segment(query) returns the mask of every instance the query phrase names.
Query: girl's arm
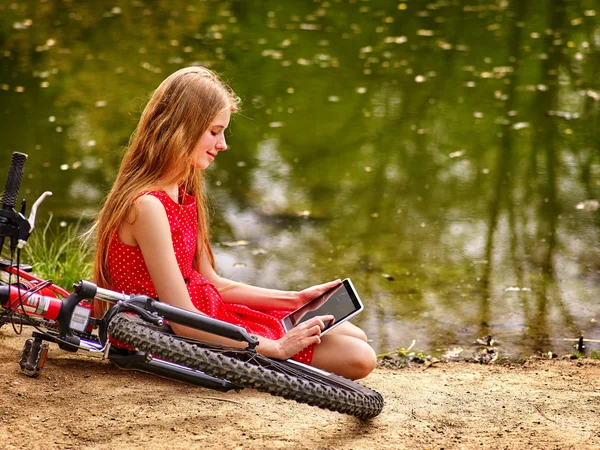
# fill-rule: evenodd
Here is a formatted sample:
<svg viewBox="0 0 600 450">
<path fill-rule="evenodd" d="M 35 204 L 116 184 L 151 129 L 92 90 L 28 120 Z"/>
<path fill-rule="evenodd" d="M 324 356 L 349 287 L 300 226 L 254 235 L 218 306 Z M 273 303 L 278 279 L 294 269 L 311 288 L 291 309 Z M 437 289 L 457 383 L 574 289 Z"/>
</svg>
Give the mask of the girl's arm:
<svg viewBox="0 0 600 450">
<path fill-rule="evenodd" d="M 200 273 L 208 280 L 219 290 L 224 301 L 228 303 L 233 303 L 245 305 L 256 310 L 294 310 L 313 299 L 342 282 L 338 280 L 311 287 L 302 291 L 286 291 L 263 288 L 235 282 L 224 278 L 218 275 L 210 263 L 206 252 L 203 251 L 199 268 Z"/>
<path fill-rule="evenodd" d="M 161 301 L 180 308 L 200 313 L 192 303 L 177 262 L 173 247 L 168 219 L 162 203 L 156 198 L 152 196 L 141 196 L 135 203 L 134 211 L 119 230 L 119 234 L 128 236 L 129 245 L 139 245 L 145 262 L 158 295 Z M 278 340 L 271 340 L 260 336 L 257 350 L 263 355 L 280 359 L 285 359 L 289 358 L 309 345 L 320 342 L 320 333 L 324 326 L 324 321 L 330 320 L 327 315 L 308 322 L 304 327 L 297 327 Z M 246 344 L 216 335 L 177 324 L 170 323 L 176 334 L 231 346 L 242 347 Z"/>
</svg>

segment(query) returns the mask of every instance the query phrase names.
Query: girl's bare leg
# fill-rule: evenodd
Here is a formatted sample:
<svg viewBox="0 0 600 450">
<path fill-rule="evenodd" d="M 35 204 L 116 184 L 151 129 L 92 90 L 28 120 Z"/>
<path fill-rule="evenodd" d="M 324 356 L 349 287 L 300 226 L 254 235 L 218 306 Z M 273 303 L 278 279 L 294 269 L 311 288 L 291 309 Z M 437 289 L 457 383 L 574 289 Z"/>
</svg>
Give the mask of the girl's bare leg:
<svg viewBox="0 0 600 450">
<path fill-rule="evenodd" d="M 351 335 L 344 334 L 340 332 L 335 333 L 333 332 L 342 327 L 342 324 L 334 330 L 322 336 L 321 343 L 315 346 L 312 362 L 313 366 L 333 373 L 354 380 L 366 377 L 375 367 L 377 362 L 375 352 L 362 336 L 358 337 Z M 342 331 L 351 330 L 356 331 L 349 327 L 345 327 Z M 356 327 L 357 330 L 362 331 Z"/>
<path fill-rule="evenodd" d="M 328 334 L 339 334 L 343 335 L 352 336 L 367 342 L 367 337 L 364 331 L 358 327 L 347 321 L 341 324 L 327 333 Z"/>
</svg>

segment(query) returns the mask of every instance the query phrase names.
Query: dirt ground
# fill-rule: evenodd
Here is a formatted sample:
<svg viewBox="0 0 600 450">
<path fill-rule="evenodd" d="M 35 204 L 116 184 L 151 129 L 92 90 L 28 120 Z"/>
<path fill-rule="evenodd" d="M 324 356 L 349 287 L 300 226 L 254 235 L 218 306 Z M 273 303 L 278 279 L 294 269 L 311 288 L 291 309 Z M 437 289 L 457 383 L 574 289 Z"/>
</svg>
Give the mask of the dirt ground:
<svg viewBox="0 0 600 450">
<path fill-rule="evenodd" d="M 98 448 L 223 449 L 426 449 L 455 448 L 600 449 L 600 361 L 531 360 L 522 365 L 502 366 L 465 363 L 439 363 L 402 369 L 378 369 L 363 382 L 382 393 L 386 403 L 381 415 L 368 422 L 248 390 L 222 393 L 179 383 L 145 374 L 122 371 L 105 361 L 82 354 L 70 354 L 52 346 L 43 374 L 36 380 L 20 374 L 17 363 L 24 338 L 15 336 L 9 326 L 0 329 L 0 449 Z"/>
</svg>

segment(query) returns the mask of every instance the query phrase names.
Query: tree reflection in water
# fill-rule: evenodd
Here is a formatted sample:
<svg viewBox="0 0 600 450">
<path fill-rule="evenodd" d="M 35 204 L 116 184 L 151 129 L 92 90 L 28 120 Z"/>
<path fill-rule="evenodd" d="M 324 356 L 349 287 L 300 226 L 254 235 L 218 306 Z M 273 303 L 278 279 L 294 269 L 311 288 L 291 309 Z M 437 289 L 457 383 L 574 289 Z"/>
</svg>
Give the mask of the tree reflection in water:
<svg viewBox="0 0 600 450">
<path fill-rule="evenodd" d="M 206 179 L 214 207 L 213 234 L 220 270 L 229 276 L 267 286 L 297 288 L 335 277 L 352 277 L 368 307 L 358 319 L 382 352 L 417 340 L 415 348 L 440 353 L 456 345 L 468 350 L 478 337 L 494 335 L 506 356 L 572 349 L 561 340 L 581 334 L 600 340 L 599 211 L 575 208 L 579 203 L 600 198 L 599 104 L 597 16 L 593 5 L 573 0 L 454 2 L 336 2 L 185 2 L 180 0 L 73 4 L 50 0 L 35 6 L 0 0 L 0 14 L 5 20 L 0 33 L 0 156 L 7 162 L 11 151 L 29 152 L 27 198 L 51 187 L 55 195 L 46 207 L 62 218 L 92 217 L 107 190 L 146 96 L 167 74 L 186 64 L 203 63 L 222 73 L 244 100 L 244 111 L 231 123 L 230 151 L 221 155 Z M 225 246 L 219 244 L 247 240 L 248 245 Z"/>
</svg>

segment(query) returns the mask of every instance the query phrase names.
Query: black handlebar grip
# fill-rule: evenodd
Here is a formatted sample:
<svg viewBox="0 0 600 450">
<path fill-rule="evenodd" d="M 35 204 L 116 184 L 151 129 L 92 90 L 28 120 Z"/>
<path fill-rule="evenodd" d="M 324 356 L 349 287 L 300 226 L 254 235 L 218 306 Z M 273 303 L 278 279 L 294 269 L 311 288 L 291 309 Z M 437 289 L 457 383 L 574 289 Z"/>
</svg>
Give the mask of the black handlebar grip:
<svg viewBox="0 0 600 450">
<path fill-rule="evenodd" d="M 11 164 L 9 169 L 5 185 L 5 190 L 2 197 L 2 208 L 5 210 L 13 210 L 16 205 L 25 165 L 28 155 L 24 154 L 25 153 L 13 152 Z"/>
</svg>

